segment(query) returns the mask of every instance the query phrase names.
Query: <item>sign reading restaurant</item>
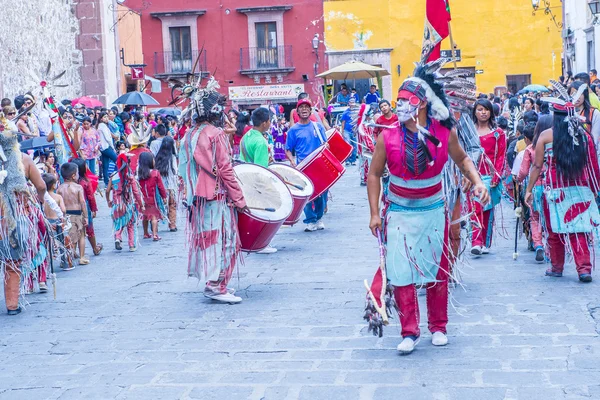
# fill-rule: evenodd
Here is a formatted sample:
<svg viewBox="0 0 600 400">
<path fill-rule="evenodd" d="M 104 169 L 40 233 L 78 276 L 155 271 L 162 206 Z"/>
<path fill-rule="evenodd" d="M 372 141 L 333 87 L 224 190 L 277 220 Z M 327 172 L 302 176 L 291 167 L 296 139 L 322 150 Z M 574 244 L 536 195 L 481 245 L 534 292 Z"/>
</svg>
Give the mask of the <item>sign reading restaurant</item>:
<svg viewBox="0 0 600 400">
<path fill-rule="evenodd" d="M 277 100 L 279 101 L 288 99 L 291 101 L 295 101 L 300 93 L 304 92 L 304 84 L 285 84 L 281 85 L 269 85 L 247 86 L 233 86 L 229 87 L 229 100 L 234 101 L 256 101 Z"/>
</svg>

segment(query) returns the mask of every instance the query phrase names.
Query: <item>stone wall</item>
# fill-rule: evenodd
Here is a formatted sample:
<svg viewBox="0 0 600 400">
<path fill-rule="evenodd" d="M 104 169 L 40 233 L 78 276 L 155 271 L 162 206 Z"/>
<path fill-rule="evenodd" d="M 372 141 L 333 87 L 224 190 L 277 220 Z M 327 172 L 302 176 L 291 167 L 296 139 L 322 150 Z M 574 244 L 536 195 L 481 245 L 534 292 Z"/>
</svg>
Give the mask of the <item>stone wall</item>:
<svg viewBox="0 0 600 400">
<path fill-rule="evenodd" d="M 70 85 L 65 88 L 58 88 L 51 90 L 58 99 L 77 97 L 82 94 L 82 82 L 81 78 L 82 54 L 77 42 L 79 31 L 79 24 L 76 14 L 76 2 L 72 0 L 2 0 L 2 11 L 0 15 L 0 96 L 13 98 L 17 95 L 38 87 L 39 83 L 33 79 L 28 71 L 35 71 L 38 76 L 50 60 L 52 63 L 51 76 L 63 71 L 67 71 L 64 77 L 59 81 Z"/>
</svg>

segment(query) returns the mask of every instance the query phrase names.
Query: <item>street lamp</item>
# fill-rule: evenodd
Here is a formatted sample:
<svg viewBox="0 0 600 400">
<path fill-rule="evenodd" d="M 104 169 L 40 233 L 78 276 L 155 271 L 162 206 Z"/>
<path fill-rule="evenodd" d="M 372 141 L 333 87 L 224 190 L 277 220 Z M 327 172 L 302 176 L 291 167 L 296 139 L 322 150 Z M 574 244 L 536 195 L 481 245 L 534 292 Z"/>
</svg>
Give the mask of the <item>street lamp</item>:
<svg viewBox="0 0 600 400">
<path fill-rule="evenodd" d="M 315 53 L 316 57 L 316 61 L 314 67 L 314 75 L 317 75 L 318 71 L 319 61 L 319 54 L 318 50 L 320 41 L 319 39 L 319 35 L 320 34 L 316 33 L 313 38 L 312 41 L 312 47 Z"/>
<path fill-rule="evenodd" d="M 550 15 L 551 19 L 558 28 L 562 28 L 563 23 L 557 20 L 551 8 L 558 8 L 562 6 L 551 7 L 550 0 L 543 0 L 543 11 L 545 15 Z M 535 16 L 540 7 L 541 0 L 532 0 L 532 9 L 533 7 L 532 15 Z M 590 0 L 590 2 L 600 2 L 595 0 Z M 559 1 L 562 2 L 562 0 Z"/>
<path fill-rule="evenodd" d="M 596 17 L 600 16 L 600 0 L 589 0 L 588 3 L 588 5 L 590 9 L 593 16 Z"/>
</svg>

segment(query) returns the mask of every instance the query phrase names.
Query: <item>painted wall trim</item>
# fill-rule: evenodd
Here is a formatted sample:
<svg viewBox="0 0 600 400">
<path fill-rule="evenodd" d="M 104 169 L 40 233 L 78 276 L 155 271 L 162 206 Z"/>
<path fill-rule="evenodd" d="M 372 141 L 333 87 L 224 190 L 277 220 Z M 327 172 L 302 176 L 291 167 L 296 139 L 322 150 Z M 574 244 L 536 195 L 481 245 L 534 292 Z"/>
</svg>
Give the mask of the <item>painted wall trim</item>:
<svg viewBox="0 0 600 400">
<path fill-rule="evenodd" d="M 263 12 L 274 12 L 272 11 L 280 12 L 284 12 L 292 9 L 292 6 L 287 5 L 285 6 L 274 6 L 254 7 L 240 8 L 236 9 L 237 12 L 246 14 L 250 13 Z"/>
<path fill-rule="evenodd" d="M 392 53 L 390 52 L 394 50 L 391 48 L 378 48 L 374 49 L 362 49 L 342 50 L 338 50 L 326 51 L 325 54 L 330 55 L 337 55 L 358 54 L 362 54 L 385 53 Z"/>
</svg>

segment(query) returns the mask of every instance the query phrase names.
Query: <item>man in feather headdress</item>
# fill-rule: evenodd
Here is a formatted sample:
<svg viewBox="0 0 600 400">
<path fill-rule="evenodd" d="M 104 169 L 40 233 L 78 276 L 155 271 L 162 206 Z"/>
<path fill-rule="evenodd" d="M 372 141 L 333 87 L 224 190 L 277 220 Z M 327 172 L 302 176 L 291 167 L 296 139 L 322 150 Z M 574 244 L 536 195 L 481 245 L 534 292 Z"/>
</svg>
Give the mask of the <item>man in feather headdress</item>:
<svg viewBox="0 0 600 400">
<path fill-rule="evenodd" d="M 425 65 L 424 59 L 418 64 L 413 76 L 402 83 L 398 92 L 396 111 L 399 125 L 383 129 L 377 142 L 368 177 L 368 195 L 371 213 L 370 228 L 375 236 L 382 234 L 386 251 L 385 278 L 380 288 L 383 292 L 389 284 L 399 310 L 403 341 L 398 345 L 399 354 L 411 354 L 419 340 L 419 311 L 416 293 L 416 285 L 424 285 L 427 289 L 428 319 L 433 344 L 437 346 L 446 345 L 448 341 L 446 335 L 448 295 L 449 260 L 449 222 L 442 181 L 443 171 L 449 157 L 453 160 L 464 175 L 474 186 L 474 194 L 485 203 L 489 200 L 488 192 L 472 162 L 459 144 L 455 124 L 444 89 L 444 82 L 437 79 L 435 75 L 447 60 L 441 59 Z M 381 179 L 387 162 L 390 178 L 387 201 L 380 215 L 380 205 Z M 375 307 L 379 313 L 385 314 L 385 304 L 377 301 Z M 385 297 L 381 293 L 369 293 L 377 300 Z"/>
<path fill-rule="evenodd" d="M 234 295 L 234 290 L 227 287 L 241 254 L 236 209 L 244 212 L 248 211 L 242 191 L 236 180 L 231 162 L 231 151 L 227 134 L 223 131 L 225 97 L 218 92 L 219 85 L 212 77 L 204 88 L 196 86 L 190 105 L 183 113 L 184 117 L 190 116 L 195 123 L 185 136 L 181 144 L 179 159 L 179 174 L 183 178 L 189 215 L 187 219 L 189 251 L 188 275 L 203 279 L 206 283 L 204 294 L 207 298 L 224 303 L 240 303 L 242 298 Z"/>
<path fill-rule="evenodd" d="M 0 113 L 0 261 L 4 274 L 5 301 L 9 315 L 15 315 L 21 312 L 19 304 L 19 294 L 21 285 L 25 283 L 24 277 L 28 276 L 32 271 L 35 263 L 41 264 L 41 260 L 33 260 L 36 256 L 44 258 L 46 253 L 40 240 L 39 231 L 39 223 L 43 223 L 43 216 L 38 203 L 43 201 L 46 190 L 46 186 L 38 170 L 32 160 L 26 155 L 20 152 L 17 137 L 17 129 L 13 122 L 6 119 Z M 32 183 L 36 190 L 38 199 L 34 199 L 29 188 L 28 181 Z"/>
</svg>

